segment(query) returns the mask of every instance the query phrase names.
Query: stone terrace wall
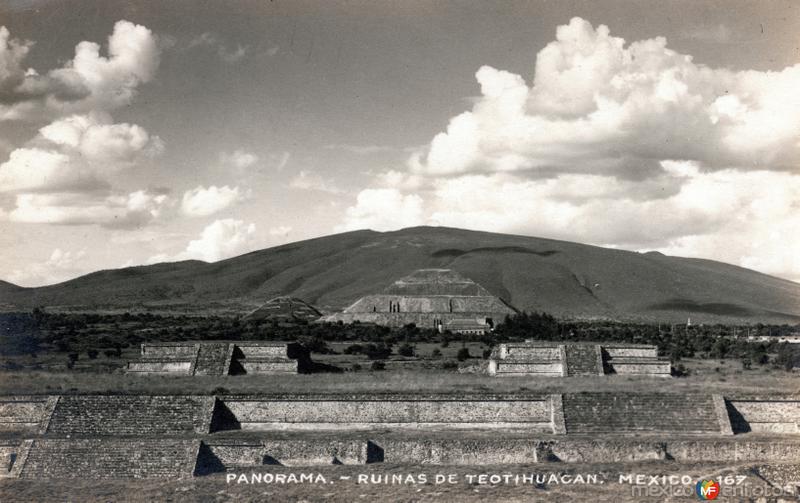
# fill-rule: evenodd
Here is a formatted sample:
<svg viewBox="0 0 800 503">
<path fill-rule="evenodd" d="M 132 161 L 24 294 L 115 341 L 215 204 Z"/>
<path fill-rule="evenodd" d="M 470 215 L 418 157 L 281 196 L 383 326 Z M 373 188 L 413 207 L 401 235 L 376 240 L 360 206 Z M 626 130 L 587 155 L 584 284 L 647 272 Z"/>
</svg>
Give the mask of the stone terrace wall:
<svg viewBox="0 0 800 503">
<path fill-rule="evenodd" d="M 198 472 L 209 473 L 226 469 L 252 467 L 267 465 L 298 466 L 310 466 L 340 464 L 364 464 L 368 462 L 368 441 L 364 439 L 358 440 L 316 439 L 269 439 L 245 440 L 229 439 L 225 440 L 211 439 L 204 442 L 198 462 Z"/>
<path fill-rule="evenodd" d="M 600 353 L 600 347 L 596 345 L 578 344 L 565 344 L 566 368 L 566 376 L 582 376 L 603 375 L 602 357 Z"/>
<path fill-rule="evenodd" d="M 198 352 L 195 368 L 194 375 L 212 375 L 219 376 L 228 374 L 231 362 L 229 347 L 229 343 L 202 343 Z"/>
<path fill-rule="evenodd" d="M 657 347 L 653 346 L 649 347 L 635 346 L 613 346 L 603 344 L 602 348 L 610 358 L 620 357 L 649 358 L 658 358 L 658 352 Z"/>
<path fill-rule="evenodd" d="M 235 346 L 241 353 L 241 358 L 288 358 L 288 344 L 284 343 L 278 344 L 248 343 L 236 343 Z"/>
<path fill-rule="evenodd" d="M 182 478 L 191 477 L 196 461 L 200 442 L 196 440 L 150 439 L 123 440 L 99 439 L 35 439 L 19 477 L 32 479 L 51 478 L 73 478 L 90 479 L 113 478 Z"/>
<path fill-rule="evenodd" d="M 221 398 L 215 411 L 214 429 L 274 430 L 279 429 L 352 429 L 392 426 L 410 428 L 432 427 L 453 428 L 525 428 L 534 431 L 552 431 L 552 399 L 548 396 L 500 399 L 491 396 L 462 398 L 441 396 L 433 397 L 397 396 L 377 397 L 373 396 L 342 398 L 319 396 L 282 398 L 230 397 Z"/>
<path fill-rule="evenodd" d="M 19 477 L 22 468 L 26 462 L 33 440 L 0 440 L 0 478 L 15 478 Z"/>
<path fill-rule="evenodd" d="M 318 466 L 342 463 L 346 464 L 385 463 L 415 465 L 490 465 L 543 463 L 552 462 L 577 463 L 608 463 L 674 459 L 680 461 L 709 461 L 714 462 L 745 461 L 800 462 L 800 443 L 774 440 L 738 441 L 731 438 L 714 440 L 610 438 L 606 439 L 513 437 L 501 436 L 450 436 L 431 438 L 429 434 L 422 438 L 415 436 L 382 436 L 338 441 L 318 438 L 262 439 L 239 440 L 233 439 L 205 441 L 198 462 L 198 474 L 257 467 L 272 464 L 291 466 Z"/>
<path fill-rule="evenodd" d="M 738 398 L 732 397 L 725 401 L 731 420 L 732 427 L 735 433 L 755 432 L 800 434 L 800 397 L 744 397 Z"/>
<path fill-rule="evenodd" d="M 528 439 L 471 439 L 467 438 L 453 439 L 393 439 L 372 441 L 377 451 L 382 453 L 382 461 L 389 463 L 420 465 L 463 465 L 520 464 L 535 463 L 539 461 L 539 442 Z"/>
<path fill-rule="evenodd" d="M 123 395 L 73 396 L 66 395 L 61 397 L 53 413 L 47 433 L 51 435 L 106 436 L 163 435 L 176 435 L 190 433 L 208 433 L 215 398 L 203 396 L 127 396 Z"/>
<path fill-rule="evenodd" d="M 141 356 L 148 358 L 183 359 L 194 359 L 197 355 L 199 347 L 199 343 L 145 343 L 141 345 Z"/>
<path fill-rule="evenodd" d="M 142 344 L 142 359 L 128 363 L 127 372 L 134 374 L 226 375 L 246 373 L 261 374 L 284 373 L 297 373 L 304 370 L 310 366 L 310 358 L 307 351 L 297 344 L 208 342 L 201 343 Z"/>
<path fill-rule="evenodd" d="M 566 430 L 567 434 L 622 433 L 654 433 L 721 434 L 721 427 L 712 396 L 657 393 L 644 394 L 626 393 L 581 393 L 563 395 L 563 402 Z"/>
<path fill-rule="evenodd" d="M 15 433 L 40 433 L 45 430 L 58 398 L 54 396 L 5 396 L 0 398 L 0 432 Z"/>
<path fill-rule="evenodd" d="M 669 361 L 658 359 L 656 347 L 647 345 L 599 344 L 563 344 L 529 341 L 523 344 L 518 343 L 501 344 L 492 352 L 487 368 L 489 375 L 522 375 L 558 377 L 563 376 L 591 376 L 612 373 L 640 375 L 671 376 L 671 367 Z"/>
<path fill-rule="evenodd" d="M 157 360 L 148 359 L 150 360 L 128 362 L 126 373 L 165 374 L 172 374 L 193 375 L 193 361 Z"/>
</svg>

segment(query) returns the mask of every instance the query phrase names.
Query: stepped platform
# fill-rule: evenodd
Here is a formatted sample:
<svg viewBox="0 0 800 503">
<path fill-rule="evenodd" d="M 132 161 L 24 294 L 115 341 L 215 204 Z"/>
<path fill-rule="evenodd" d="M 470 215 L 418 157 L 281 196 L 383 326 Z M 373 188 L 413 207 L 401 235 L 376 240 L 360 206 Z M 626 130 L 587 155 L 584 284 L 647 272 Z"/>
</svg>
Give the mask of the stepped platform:
<svg viewBox="0 0 800 503">
<path fill-rule="evenodd" d="M 208 433 L 211 413 L 215 402 L 214 397 L 206 396 L 95 395 L 64 395 L 59 398 L 45 433 L 49 435 L 92 436 L 133 436 L 191 434 Z"/>
<path fill-rule="evenodd" d="M 19 477 L 31 479 L 58 478 L 102 479 L 109 478 L 168 478 L 173 479 L 191 477 L 194 471 L 201 441 L 197 440 L 153 439 L 120 440 L 114 439 L 35 439 L 28 446 L 24 464 L 19 469 Z"/>
<path fill-rule="evenodd" d="M 297 373 L 306 371 L 311 367 L 310 353 L 297 343 L 246 342 L 240 343 L 216 342 L 198 342 L 182 343 L 147 343 L 141 345 L 141 356 L 139 360 L 129 362 L 125 372 L 132 374 L 197 375 L 215 375 Z"/>
<path fill-rule="evenodd" d="M 657 460 L 699 461 L 800 462 L 800 397 L 792 395 L 735 395 L 606 392 L 554 394 L 359 394 L 235 395 L 203 396 L 81 395 L 0 397 L 0 404 L 13 403 L 40 420 L 35 427 L 5 432 L 0 438 L 0 478 L 175 478 L 274 465 L 299 466 L 378 463 L 448 465 L 555 463 L 600 463 Z M 42 420 L 48 409 L 42 403 L 54 406 L 49 417 Z"/>
<path fill-rule="evenodd" d="M 800 463 L 800 440 L 787 438 L 709 439 L 658 436 L 602 438 L 568 437 L 516 434 L 498 436 L 464 431 L 457 435 L 378 433 L 360 437 L 334 438 L 300 434 L 278 436 L 249 434 L 247 438 L 222 438 L 184 439 L 178 438 L 92 439 L 54 439 L 44 438 L 24 440 L 13 446 L 0 444 L 0 477 L 31 479 L 187 478 L 222 472 L 265 469 L 271 466 L 289 466 L 300 467 L 386 463 L 397 465 L 464 465 L 471 466 L 533 464 L 547 465 L 566 463 L 611 463 L 641 461 Z"/>
<path fill-rule="evenodd" d="M 451 429 L 519 429 L 553 432 L 553 414 L 555 399 L 549 395 L 514 396 L 492 395 L 408 395 L 395 394 L 386 396 L 366 395 L 340 396 L 332 395 L 226 396 L 217 401 L 212 422 L 212 430 L 254 430 L 258 431 L 301 430 L 360 430 L 376 428 Z"/>
<path fill-rule="evenodd" d="M 0 397 L 0 433 L 42 433 L 46 430 L 58 398 L 51 396 L 11 396 L 9 397 Z"/>
<path fill-rule="evenodd" d="M 554 377 L 587 376 L 613 374 L 644 375 L 667 377 L 671 376 L 671 367 L 669 361 L 658 358 L 656 346 L 644 345 L 609 343 L 600 344 L 592 343 L 577 343 L 561 344 L 548 342 L 502 343 L 492 351 L 487 368 L 487 374 L 494 376 L 531 376 Z"/>
<path fill-rule="evenodd" d="M 655 432 L 685 434 L 731 434 L 730 420 L 718 409 L 720 401 L 724 405 L 723 398 L 710 395 L 691 395 L 662 393 L 654 394 L 620 393 L 581 393 L 563 395 L 564 422 L 567 434 L 619 434 Z"/>
</svg>

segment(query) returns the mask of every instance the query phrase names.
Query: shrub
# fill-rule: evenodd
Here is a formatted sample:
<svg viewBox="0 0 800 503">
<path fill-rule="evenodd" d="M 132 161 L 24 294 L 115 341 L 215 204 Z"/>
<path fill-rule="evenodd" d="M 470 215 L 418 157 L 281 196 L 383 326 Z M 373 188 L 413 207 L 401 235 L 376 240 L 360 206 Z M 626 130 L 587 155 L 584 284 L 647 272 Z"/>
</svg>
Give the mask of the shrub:
<svg viewBox="0 0 800 503">
<path fill-rule="evenodd" d="M 94 349 L 88 349 L 87 352 L 88 357 L 93 360 L 97 358 L 99 353 L 98 350 Z"/>
<path fill-rule="evenodd" d="M 442 357 L 442 354 L 439 348 L 434 348 L 431 353 L 431 357 L 437 359 Z"/>
<path fill-rule="evenodd" d="M 352 365 L 351 370 L 354 372 L 358 372 L 362 370 L 362 366 L 360 364 L 356 363 Z M 375 362 L 373 363 L 377 363 L 379 362 Z"/>
<path fill-rule="evenodd" d="M 673 375 L 676 377 L 684 377 L 688 376 L 690 372 L 689 371 L 683 364 L 679 364 L 673 368 Z"/>
<path fill-rule="evenodd" d="M 470 358 L 471 358 L 471 356 L 469 352 L 469 349 L 465 347 L 462 348 L 457 351 L 457 356 L 458 361 L 464 361 Z"/>
<path fill-rule="evenodd" d="M 483 352 L 483 359 L 487 359 L 491 356 L 492 350 L 490 349 L 485 349 Z"/>
<path fill-rule="evenodd" d="M 406 343 L 406 344 L 401 345 L 398 350 L 398 353 L 402 356 L 406 357 L 410 357 L 414 356 L 414 347 Z"/>
<path fill-rule="evenodd" d="M 370 344 L 365 348 L 364 353 L 367 355 L 369 359 L 376 360 L 380 360 L 388 358 L 391 354 L 392 351 L 390 346 L 382 344 L 380 345 Z"/>
<path fill-rule="evenodd" d="M 358 354 L 363 352 L 365 347 L 360 344 L 353 344 L 348 346 L 343 350 L 344 355 L 345 354 Z"/>
<path fill-rule="evenodd" d="M 371 365 L 371 370 L 376 371 L 384 371 L 385 369 L 385 362 L 381 361 L 373 361 Z"/>
<path fill-rule="evenodd" d="M 458 363 L 452 360 L 448 360 L 442 363 L 442 369 L 447 370 L 453 370 L 458 369 Z"/>
</svg>

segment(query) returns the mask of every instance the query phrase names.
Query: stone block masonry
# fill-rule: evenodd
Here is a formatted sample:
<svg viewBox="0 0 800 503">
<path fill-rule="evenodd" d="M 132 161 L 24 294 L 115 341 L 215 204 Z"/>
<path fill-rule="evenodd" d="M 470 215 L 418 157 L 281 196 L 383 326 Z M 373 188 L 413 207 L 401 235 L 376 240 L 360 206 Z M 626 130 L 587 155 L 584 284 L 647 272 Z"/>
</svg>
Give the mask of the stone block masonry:
<svg viewBox="0 0 800 503">
<path fill-rule="evenodd" d="M 13 433 L 42 433 L 46 430 L 58 399 L 56 396 L 6 396 L 0 398 L 0 432 Z"/>
<path fill-rule="evenodd" d="M 407 428 L 473 429 L 498 428 L 553 432 L 551 397 L 547 395 L 506 397 L 489 395 L 471 395 L 460 396 L 442 395 L 426 396 L 404 395 L 341 397 L 332 396 L 299 395 L 282 397 L 226 396 L 218 401 L 212 426 L 214 431 L 231 429 L 256 430 L 351 430 L 386 427 Z"/>
<path fill-rule="evenodd" d="M 686 434 L 723 434 L 715 405 L 711 395 L 695 395 L 656 393 L 578 393 L 564 395 L 563 400 L 566 434 L 575 434 L 675 433 Z"/>
<path fill-rule="evenodd" d="M 0 477 L 45 478 L 172 478 L 271 465 L 300 466 L 377 463 L 415 464 L 511 464 L 561 462 L 605 463 L 656 460 L 727 462 L 800 462 L 800 438 L 796 427 L 800 411 L 800 398 L 786 395 L 742 396 L 654 393 L 501 394 L 469 393 L 444 395 L 398 394 L 330 394 L 203 396 L 78 395 L 1 397 L 7 409 L 35 426 L 0 433 Z"/>
<path fill-rule="evenodd" d="M 59 398 L 46 432 L 50 435 L 110 436 L 135 436 L 181 434 L 197 434 L 208 433 L 209 415 L 215 397 L 205 396 L 143 396 L 139 395 L 85 396 L 66 395 Z"/>
<path fill-rule="evenodd" d="M 648 345 L 575 343 L 571 344 L 559 344 L 546 342 L 503 343 L 493 350 L 487 368 L 487 374 L 495 376 L 538 376 L 547 377 L 588 376 L 610 374 L 661 376 L 667 377 L 671 375 L 670 361 L 660 359 L 657 354 L 657 347 Z"/>
<path fill-rule="evenodd" d="M 760 396 L 731 396 L 724 402 L 730 418 L 732 428 L 735 433 L 755 432 L 764 433 L 795 434 L 800 433 L 800 397 Z"/>
<path fill-rule="evenodd" d="M 116 478 L 186 478 L 192 476 L 197 459 L 200 444 L 200 440 L 146 439 L 122 440 L 114 439 L 34 439 L 32 443 L 26 461 L 19 474 L 20 478 L 40 479 L 45 478 L 72 478 L 93 479 Z"/>
<path fill-rule="evenodd" d="M 25 440 L 0 440 L 0 478 L 19 478 L 22 468 L 25 464 L 32 445 L 34 441 L 30 439 Z"/>
<path fill-rule="evenodd" d="M 282 439 L 263 438 L 254 440 L 224 439 L 211 439 L 204 441 L 199 454 L 195 473 L 199 475 L 233 469 L 249 468 L 266 465 L 295 466 L 318 466 L 336 464 L 364 464 L 369 462 L 370 446 L 366 439 L 344 440 L 325 438 L 306 439 L 302 438 Z"/>
<path fill-rule="evenodd" d="M 311 366 L 309 352 L 296 343 L 273 343 L 251 342 L 238 343 L 216 342 L 189 342 L 187 343 L 149 343 L 141 345 L 141 356 L 139 360 L 129 362 L 126 371 L 131 374 L 200 375 L 269 374 L 304 372 Z"/>
</svg>

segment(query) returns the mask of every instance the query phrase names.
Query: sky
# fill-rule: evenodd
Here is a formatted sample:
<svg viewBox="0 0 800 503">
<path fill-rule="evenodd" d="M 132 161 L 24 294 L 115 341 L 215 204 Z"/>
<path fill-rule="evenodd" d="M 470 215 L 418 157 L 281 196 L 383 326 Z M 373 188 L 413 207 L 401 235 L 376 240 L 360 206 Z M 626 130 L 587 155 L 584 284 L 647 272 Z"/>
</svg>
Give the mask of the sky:
<svg viewBox="0 0 800 503">
<path fill-rule="evenodd" d="M 288 242 L 357 229 L 388 231 L 416 225 L 436 225 L 568 240 L 610 247 L 719 260 L 800 282 L 800 82 L 800 4 L 792 1 L 534 1 L 526 2 L 406 1 L 401 2 L 6 0 L 0 8 L 0 279 L 24 286 L 52 284 L 97 270 L 190 259 L 213 261 Z"/>
</svg>

